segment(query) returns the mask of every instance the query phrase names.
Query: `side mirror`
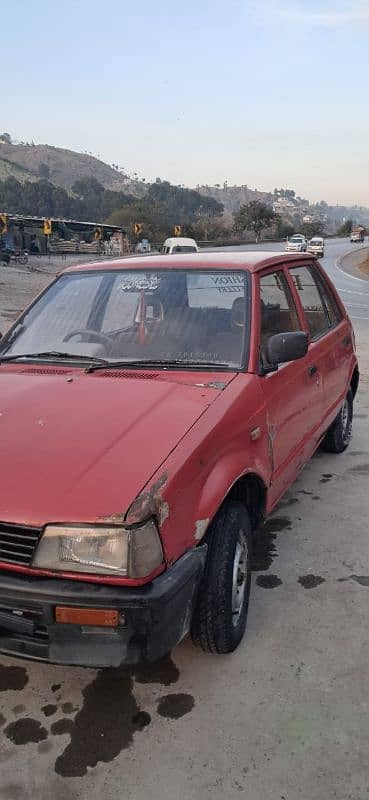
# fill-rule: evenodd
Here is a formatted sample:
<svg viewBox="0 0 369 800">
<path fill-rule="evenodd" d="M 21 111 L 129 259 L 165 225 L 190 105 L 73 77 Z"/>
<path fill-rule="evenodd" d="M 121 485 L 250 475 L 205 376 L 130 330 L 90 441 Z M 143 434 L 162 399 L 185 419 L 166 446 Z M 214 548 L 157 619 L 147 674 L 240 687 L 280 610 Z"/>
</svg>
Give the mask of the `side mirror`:
<svg viewBox="0 0 369 800">
<path fill-rule="evenodd" d="M 297 332 L 287 332 L 274 335 L 268 339 L 264 350 L 266 363 L 265 368 L 266 373 L 269 367 L 276 370 L 279 364 L 300 359 L 306 355 L 308 350 L 308 335 L 302 331 Z"/>
</svg>

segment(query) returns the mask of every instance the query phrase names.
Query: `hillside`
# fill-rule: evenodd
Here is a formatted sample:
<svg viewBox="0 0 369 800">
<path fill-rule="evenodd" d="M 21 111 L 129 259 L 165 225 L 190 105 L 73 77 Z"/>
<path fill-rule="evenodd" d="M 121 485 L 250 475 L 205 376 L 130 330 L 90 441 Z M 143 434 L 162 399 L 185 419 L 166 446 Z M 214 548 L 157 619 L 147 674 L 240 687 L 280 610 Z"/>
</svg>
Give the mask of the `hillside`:
<svg viewBox="0 0 369 800">
<path fill-rule="evenodd" d="M 196 190 L 201 194 L 207 197 L 211 197 L 215 199 L 223 205 L 226 215 L 231 215 L 238 212 L 241 205 L 247 204 L 252 201 L 257 200 L 270 204 L 273 200 L 272 194 L 251 189 L 246 185 L 236 186 L 230 186 L 226 185 L 220 186 L 216 186 L 200 185 L 196 186 Z"/>
<path fill-rule="evenodd" d="M 137 181 L 131 181 L 126 175 L 93 156 L 62 148 L 45 145 L 23 144 L 12 144 L 0 141 L 0 162 L 9 164 L 7 177 L 12 173 L 19 181 L 22 169 L 29 174 L 22 178 L 34 180 L 40 178 L 40 170 L 47 168 L 50 181 L 55 184 L 69 190 L 77 179 L 94 177 L 104 188 L 114 191 L 123 191 L 138 195 L 145 193 L 144 186 Z"/>
<path fill-rule="evenodd" d="M 5 158 L 1 158 L 1 149 L 0 152 L 0 181 L 6 180 L 8 178 L 12 176 L 17 180 L 22 183 L 26 181 L 33 181 L 37 180 L 37 176 L 36 176 L 26 168 L 12 162 Z"/>
<path fill-rule="evenodd" d="M 145 197 L 149 191 L 151 185 L 130 178 L 120 168 L 109 165 L 90 154 L 77 152 L 63 148 L 31 143 L 12 144 L 10 134 L 0 134 L 0 182 L 12 176 L 21 183 L 37 181 L 41 178 L 47 178 L 52 184 L 63 188 L 69 193 L 76 181 L 86 179 L 96 179 L 106 190 L 133 196 L 139 200 Z M 326 203 L 312 204 L 292 192 L 293 199 L 289 206 L 289 210 L 276 207 L 275 202 L 278 198 L 275 193 L 258 191 L 245 185 L 229 185 L 226 183 L 213 186 L 205 185 L 197 185 L 195 190 L 208 199 L 212 198 L 224 206 L 224 222 L 231 226 L 233 214 L 237 213 L 242 205 L 258 200 L 269 205 L 273 204 L 276 212 L 296 223 L 306 215 L 315 217 L 334 226 L 349 218 L 361 224 L 369 225 L 369 209 L 360 207 L 330 206 Z M 292 190 L 285 190 L 290 196 Z"/>
</svg>

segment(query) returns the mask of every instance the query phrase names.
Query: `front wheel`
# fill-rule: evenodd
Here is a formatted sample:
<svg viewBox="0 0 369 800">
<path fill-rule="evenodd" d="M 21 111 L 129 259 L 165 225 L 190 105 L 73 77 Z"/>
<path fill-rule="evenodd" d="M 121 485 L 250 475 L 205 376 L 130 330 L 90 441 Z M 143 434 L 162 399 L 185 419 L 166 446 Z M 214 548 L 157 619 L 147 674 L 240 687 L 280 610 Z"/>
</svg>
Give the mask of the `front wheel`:
<svg viewBox="0 0 369 800">
<path fill-rule="evenodd" d="M 339 413 L 328 430 L 320 446 L 324 451 L 337 454 L 343 452 L 348 446 L 350 442 L 352 434 L 353 406 L 353 398 L 351 388 L 349 390 Z"/>
<path fill-rule="evenodd" d="M 241 503 L 236 501 L 226 501 L 215 518 L 209 531 L 207 560 L 192 622 L 191 633 L 193 642 L 207 652 L 222 654 L 234 651 L 242 639 L 246 626 L 251 580 L 251 525 L 247 511 Z"/>
</svg>

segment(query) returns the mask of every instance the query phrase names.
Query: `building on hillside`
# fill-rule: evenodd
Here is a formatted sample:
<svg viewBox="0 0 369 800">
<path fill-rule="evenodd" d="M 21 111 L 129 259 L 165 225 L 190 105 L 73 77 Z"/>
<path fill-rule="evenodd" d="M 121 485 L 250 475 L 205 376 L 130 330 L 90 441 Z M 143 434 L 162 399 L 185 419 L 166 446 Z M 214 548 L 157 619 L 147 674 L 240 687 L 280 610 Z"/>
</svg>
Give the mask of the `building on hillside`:
<svg viewBox="0 0 369 800">
<path fill-rule="evenodd" d="M 290 215 L 296 212 L 298 209 L 297 203 L 288 198 L 281 197 L 273 203 L 273 212 L 282 216 Z"/>
</svg>

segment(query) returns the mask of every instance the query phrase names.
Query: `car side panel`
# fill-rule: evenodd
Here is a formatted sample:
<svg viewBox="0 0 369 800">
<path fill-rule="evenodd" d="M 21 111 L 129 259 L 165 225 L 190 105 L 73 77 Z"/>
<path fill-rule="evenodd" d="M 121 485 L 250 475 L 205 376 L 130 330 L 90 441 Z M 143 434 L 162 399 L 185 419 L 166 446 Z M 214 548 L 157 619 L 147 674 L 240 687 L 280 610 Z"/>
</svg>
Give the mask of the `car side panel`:
<svg viewBox="0 0 369 800">
<path fill-rule="evenodd" d="M 268 495 L 267 511 L 270 510 L 295 479 L 303 466 L 313 453 L 317 445 L 322 414 L 322 385 L 318 374 L 310 376 L 309 371 L 312 355 L 308 353 L 305 358 L 281 366 L 278 371 L 260 378 L 265 395 L 268 417 L 268 427 L 273 463 L 271 486 Z"/>
<path fill-rule="evenodd" d="M 158 520 L 167 564 L 173 563 L 183 552 L 202 540 L 210 522 L 237 479 L 246 474 L 256 474 L 266 488 L 270 483 L 272 470 L 265 401 L 258 379 L 254 375 L 239 373 L 217 398 L 165 461 L 159 472 L 154 475 L 141 494 L 144 499 L 150 494 L 152 488 L 161 484 L 158 500 Z M 128 510 L 127 521 L 134 522 Z"/>
</svg>

